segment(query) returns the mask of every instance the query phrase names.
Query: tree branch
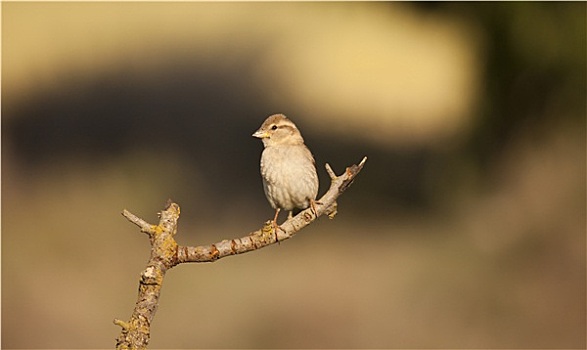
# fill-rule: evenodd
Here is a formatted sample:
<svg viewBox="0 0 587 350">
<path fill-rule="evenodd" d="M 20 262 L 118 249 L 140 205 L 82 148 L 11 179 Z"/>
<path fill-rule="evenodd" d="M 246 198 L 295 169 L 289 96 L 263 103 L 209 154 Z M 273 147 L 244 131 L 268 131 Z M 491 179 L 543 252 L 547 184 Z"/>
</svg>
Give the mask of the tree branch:
<svg viewBox="0 0 587 350">
<path fill-rule="evenodd" d="M 326 164 L 326 169 L 331 179 L 331 184 L 329 189 L 315 204 L 314 208 L 309 208 L 283 223 L 275 233 L 271 221 L 267 221 L 262 228 L 243 237 L 223 241 L 206 246 L 179 246 L 174 239 L 181 208 L 170 200 L 160 215 L 159 225 L 152 225 L 126 210 L 121 214 L 140 228 L 142 232 L 148 234 L 151 242 L 151 255 L 146 268 L 141 274 L 139 282 L 139 290 L 137 302 L 129 322 L 114 319 L 114 323 L 122 328 L 116 342 L 117 349 L 146 349 L 150 336 L 150 324 L 156 312 L 162 284 L 164 276 L 167 270 L 181 263 L 196 262 L 212 262 L 224 257 L 253 251 L 264 247 L 290 238 L 319 217 L 325 214 L 332 218 L 337 214 L 337 199 L 352 183 L 365 164 L 368 157 L 364 157 L 359 164 L 348 167 L 342 175 L 336 176 L 330 165 Z"/>
</svg>

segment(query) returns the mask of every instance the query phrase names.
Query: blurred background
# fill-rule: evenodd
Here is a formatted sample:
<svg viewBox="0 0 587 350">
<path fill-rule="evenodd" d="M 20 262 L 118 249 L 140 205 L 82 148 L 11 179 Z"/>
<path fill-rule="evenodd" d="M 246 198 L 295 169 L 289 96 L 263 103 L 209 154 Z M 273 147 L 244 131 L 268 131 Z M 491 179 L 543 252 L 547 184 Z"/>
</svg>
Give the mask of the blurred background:
<svg viewBox="0 0 587 350">
<path fill-rule="evenodd" d="M 151 348 L 586 348 L 585 217 L 586 3 L 575 3 L 29 3 L 4 3 L 2 10 L 2 348 L 113 348 L 119 329 L 111 320 L 128 319 L 136 301 L 138 278 L 149 256 L 149 239 L 119 214 L 125 208 L 154 224 L 168 197 L 180 204 L 182 212 L 177 240 L 182 245 L 208 244 L 254 231 L 274 215 L 263 193 L 258 163 L 263 144 L 250 136 L 270 113 L 284 113 L 297 123 L 317 160 L 322 195 L 330 185 L 323 164 L 328 161 L 338 174 L 367 154 L 369 160 L 354 184 L 339 200 L 339 215 L 333 220 L 322 218 L 283 244 L 208 264 L 177 266 L 165 278 L 159 310 L 152 324 Z"/>
</svg>

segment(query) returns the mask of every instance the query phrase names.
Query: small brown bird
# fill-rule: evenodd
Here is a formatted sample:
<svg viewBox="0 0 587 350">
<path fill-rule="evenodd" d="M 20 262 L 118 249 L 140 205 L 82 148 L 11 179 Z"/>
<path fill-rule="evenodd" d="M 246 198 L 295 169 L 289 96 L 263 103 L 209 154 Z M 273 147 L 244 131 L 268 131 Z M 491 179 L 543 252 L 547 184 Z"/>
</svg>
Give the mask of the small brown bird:
<svg viewBox="0 0 587 350">
<path fill-rule="evenodd" d="M 281 208 L 290 212 L 288 218 L 291 218 L 293 209 L 305 209 L 311 206 L 316 213 L 315 202 L 318 190 L 318 178 L 315 166 L 315 162 L 312 154 L 305 144 L 301 134 L 296 125 L 283 114 L 275 114 L 268 117 L 261 126 L 252 136 L 260 138 L 265 146 L 261 156 L 260 167 L 265 194 L 270 204 L 276 211 L 273 223 L 274 231 L 277 239 L 277 219 Z"/>
</svg>

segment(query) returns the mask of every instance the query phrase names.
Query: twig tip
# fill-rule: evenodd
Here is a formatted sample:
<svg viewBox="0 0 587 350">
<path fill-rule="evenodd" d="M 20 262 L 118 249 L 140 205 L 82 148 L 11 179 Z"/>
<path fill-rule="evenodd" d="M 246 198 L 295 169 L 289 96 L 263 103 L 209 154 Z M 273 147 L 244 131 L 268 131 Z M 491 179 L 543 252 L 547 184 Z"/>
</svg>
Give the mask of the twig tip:
<svg viewBox="0 0 587 350">
<path fill-rule="evenodd" d="M 333 180 L 337 177 L 330 165 L 327 162 L 325 165 L 326 170 L 328 174 L 331 179 L 332 180 Z"/>
<path fill-rule="evenodd" d="M 363 166 L 367 160 L 367 156 L 364 156 L 360 163 L 359 162 L 359 167 L 363 167 Z"/>
<path fill-rule="evenodd" d="M 130 324 L 119 319 L 114 319 L 113 322 L 116 325 L 120 326 L 124 331 L 128 331 L 129 327 L 130 329 Z"/>
</svg>

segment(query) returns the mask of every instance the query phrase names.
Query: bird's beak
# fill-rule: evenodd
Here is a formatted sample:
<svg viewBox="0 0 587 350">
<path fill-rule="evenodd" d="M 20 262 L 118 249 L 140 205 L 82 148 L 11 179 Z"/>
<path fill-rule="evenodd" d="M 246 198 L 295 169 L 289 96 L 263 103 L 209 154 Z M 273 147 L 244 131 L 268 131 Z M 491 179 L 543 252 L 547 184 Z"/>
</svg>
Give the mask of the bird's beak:
<svg viewBox="0 0 587 350">
<path fill-rule="evenodd" d="M 269 133 L 265 131 L 257 130 L 256 132 L 252 134 L 253 137 L 260 138 L 260 139 L 269 138 Z"/>
</svg>

